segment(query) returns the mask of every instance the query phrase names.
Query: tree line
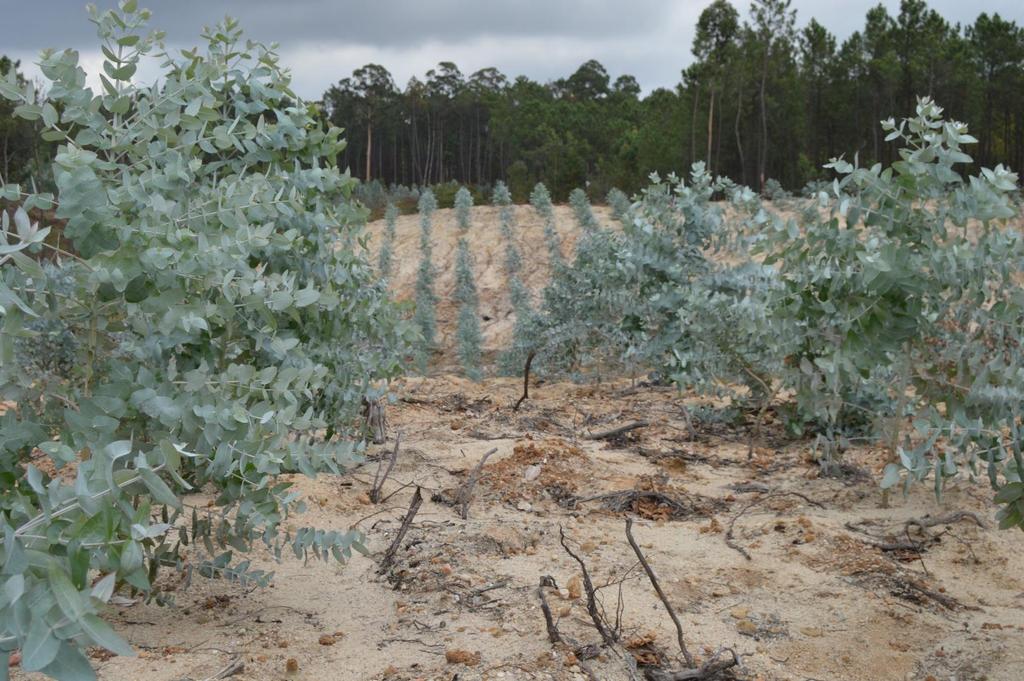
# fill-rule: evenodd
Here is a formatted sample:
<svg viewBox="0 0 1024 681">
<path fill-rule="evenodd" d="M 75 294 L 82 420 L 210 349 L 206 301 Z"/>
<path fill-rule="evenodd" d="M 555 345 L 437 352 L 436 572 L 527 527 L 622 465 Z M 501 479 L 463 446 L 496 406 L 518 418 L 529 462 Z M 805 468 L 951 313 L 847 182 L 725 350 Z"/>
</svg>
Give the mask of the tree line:
<svg viewBox="0 0 1024 681">
<path fill-rule="evenodd" d="M 541 84 L 523 75 L 511 79 L 493 67 L 466 75 L 452 62 L 442 62 L 401 89 L 384 66 L 369 63 L 328 89 L 323 95 L 323 110 L 334 124 L 345 127 L 349 144 L 340 162 L 359 177 L 388 183 L 428 185 L 451 181 L 476 185 L 507 181 L 516 199 L 522 202 L 535 182 L 543 180 L 556 198 L 564 200 L 573 187 L 589 185 L 597 197 L 613 186 L 636 191 L 651 172 L 677 172 L 702 159 L 712 172 L 760 189 L 770 177 L 792 191 L 824 175 L 821 166 L 834 156 L 854 149 L 862 164 L 893 161 L 896 147 L 879 135 L 879 121 L 912 113 L 917 96 L 932 96 L 955 119 L 966 122 L 980 142 L 976 162 L 1024 167 L 1024 30 L 1013 21 L 983 12 L 968 26 L 949 22 L 922 0 L 903 0 L 895 17 L 881 4 L 867 11 L 864 26 L 841 42 L 813 18 L 800 27 L 789 0 L 753 0 L 746 21 L 728 0 L 716 0 L 701 13 L 692 47 L 694 57 L 674 89 L 659 88 L 645 95 L 632 75 L 611 76 L 600 62 L 588 60 L 569 76 Z"/>
<path fill-rule="evenodd" d="M 789 0 L 753 0 L 745 20 L 729 0 L 714 0 L 700 15 L 692 45 L 693 59 L 676 86 L 643 94 L 637 79 L 625 73 L 614 78 L 600 62 L 588 60 L 569 76 L 544 83 L 486 68 L 466 75 L 452 62 L 443 62 L 400 88 L 384 65 L 366 64 L 324 92 L 320 114 L 346 130 L 348 145 L 338 162 L 359 178 L 393 184 L 425 186 L 453 182 L 481 187 L 505 180 L 516 202 L 525 201 L 536 182 L 543 181 L 557 200 L 565 200 L 572 188 L 587 186 L 597 198 L 613 187 L 636 192 L 651 172 L 678 172 L 703 159 L 711 172 L 762 190 L 771 178 L 793 191 L 825 175 L 821 165 L 840 153 L 855 152 L 861 164 L 892 162 L 896 148 L 879 133 L 878 121 L 911 113 L 917 96 L 930 96 L 944 106 L 950 118 L 966 122 L 980 143 L 975 157 L 978 165 L 1024 167 L 1024 28 L 995 14 L 981 13 L 971 25 L 952 24 L 921 0 L 903 0 L 895 17 L 881 4 L 867 11 L 864 26 L 841 42 L 813 18 L 800 27 Z M 9 104 L 0 104 L 0 171 L 7 182 L 46 181 L 53 145 L 40 141 L 38 123 L 17 118 Z M 0 56 L 0 71 L 17 70 L 18 64 Z"/>
</svg>

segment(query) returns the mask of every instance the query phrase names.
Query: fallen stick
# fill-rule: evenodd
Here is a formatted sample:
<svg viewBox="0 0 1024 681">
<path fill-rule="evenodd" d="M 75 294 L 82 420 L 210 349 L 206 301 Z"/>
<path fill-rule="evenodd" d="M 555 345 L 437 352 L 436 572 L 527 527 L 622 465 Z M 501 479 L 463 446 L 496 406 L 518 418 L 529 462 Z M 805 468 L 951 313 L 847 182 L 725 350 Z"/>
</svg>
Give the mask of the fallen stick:
<svg viewBox="0 0 1024 681">
<path fill-rule="evenodd" d="M 399 450 L 401 434 L 396 432 L 395 446 L 388 460 L 387 468 L 384 470 L 384 459 L 379 460 L 374 479 L 369 495 L 371 502 L 376 503 L 380 502 L 383 485 L 392 471 L 397 461 Z M 381 474 L 383 469 L 383 476 Z"/>
<path fill-rule="evenodd" d="M 692 667 L 694 663 L 692 657 L 685 644 L 682 625 L 671 604 L 668 600 L 654 572 L 634 538 L 632 532 L 632 518 L 627 518 L 626 523 L 626 536 L 629 543 L 645 571 L 652 585 L 674 624 L 676 629 L 678 645 L 687 664 Z"/>
<path fill-rule="evenodd" d="M 732 658 L 725 660 L 713 659 L 697 668 L 677 670 L 666 670 L 655 668 L 648 668 L 645 672 L 645 677 L 650 681 L 698 681 L 712 678 L 724 671 L 739 664 L 739 659 L 732 649 L 727 649 Z"/>
<path fill-rule="evenodd" d="M 510 580 L 504 579 L 482 587 L 473 590 L 470 594 L 471 597 L 479 596 L 490 591 L 503 588 L 507 586 Z"/>
<path fill-rule="evenodd" d="M 410 527 L 422 503 L 422 496 L 420 487 L 417 486 L 409 508 L 404 518 L 397 534 L 385 554 L 378 571 L 382 572 L 391 567 L 405 535 Z"/>
<path fill-rule="evenodd" d="M 468 436 L 478 440 L 488 441 L 509 439 L 513 440 L 521 438 L 523 434 L 511 433 L 488 434 L 478 430 L 474 430 L 467 433 Z"/>
<path fill-rule="evenodd" d="M 903 541 L 898 540 L 894 541 L 889 541 L 884 537 L 873 534 L 861 527 L 859 523 L 850 522 L 846 522 L 843 527 L 850 531 L 862 535 L 861 541 L 882 551 L 914 551 L 918 553 L 922 553 L 925 547 L 925 543 L 911 540 Z"/>
<path fill-rule="evenodd" d="M 906 530 L 915 527 L 922 530 L 940 525 L 948 525 L 967 520 L 971 521 L 979 527 L 984 529 L 986 527 L 984 523 L 975 513 L 967 511 L 957 511 L 942 516 L 934 517 L 915 518 L 908 520 L 903 524 Z"/>
<path fill-rule="evenodd" d="M 203 681 L 219 681 L 231 677 L 244 671 L 245 665 L 240 656 L 235 656 L 225 667 L 212 676 L 208 677 Z"/>
<path fill-rule="evenodd" d="M 911 589 L 932 600 L 949 610 L 956 610 L 965 606 L 956 599 L 928 589 L 919 583 L 912 579 L 906 579 L 903 583 Z"/>
<path fill-rule="evenodd" d="M 609 430 L 588 435 L 583 439 L 592 440 L 600 440 L 609 439 L 626 433 L 631 431 L 649 426 L 651 424 L 646 421 L 636 421 L 629 424 Z"/>
<path fill-rule="evenodd" d="M 531 366 L 535 355 L 535 351 L 530 351 L 525 362 L 523 386 L 523 394 L 516 403 L 513 408 L 513 412 L 517 412 L 524 400 L 528 399 L 529 395 L 529 378 Z"/>
<path fill-rule="evenodd" d="M 486 453 L 475 467 L 460 490 L 457 498 L 457 502 L 460 506 L 460 515 L 463 520 L 468 519 L 468 511 L 469 505 L 472 499 L 472 494 L 481 472 L 482 468 L 490 456 L 497 452 L 497 448 L 493 448 Z"/>
</svg>

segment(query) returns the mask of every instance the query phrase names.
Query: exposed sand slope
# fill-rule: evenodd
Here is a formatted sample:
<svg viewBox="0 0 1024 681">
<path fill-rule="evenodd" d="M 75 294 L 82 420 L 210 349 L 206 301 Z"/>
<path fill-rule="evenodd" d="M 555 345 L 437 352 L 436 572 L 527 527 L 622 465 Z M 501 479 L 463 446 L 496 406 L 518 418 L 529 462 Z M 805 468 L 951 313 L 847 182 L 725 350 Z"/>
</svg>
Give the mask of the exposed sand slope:
<svg viewBox="0 0 1024 681">
<path fill-rule="evenodd" d="M 517 415 L 509 409 L 520 388 L 512 379 L 493 379 L 481 385 L 443 376 L 404 381 L 390 419 L 403 436 L 402 454 L 381 506 L 370 505 L 366 496 L 376 465 L 369 462 L 348 478 L 296 479 L 313 509 L 295 522 L 333 529 L 360 525 L 377 560 L 396 533 L 416 483 L 426 499 L 391 571 L 380 576 L 372 559 L 357 556 L 347 567 L 287 559 L 280 565 L 258 561 L 278 571 L 274 587 L 248 593 L 238 586 L 201 580 L 177 594 L 177 608 L 140 604 L 113 610 L 111 621 L 141 652 L 140 658 L 97 661 L 104 681 L 210 679 L 236 658 L 246 667 L 232 679 L 346 681 L 370 679 L 583 679 L 582 670 L 566 649 L 548 643 L 535 589 L 542 574 L 553 576 L 561 590 L 546 593 L 563 633 L 584 644 L 599 642 L 575 589 L 578 567 L 559 546 L 558 529 L 563 527 L 599 585 L 608 616 L 615 618 L 618 580 L 623 579 L 622 637 L 676 655 L 674 631 L 624 540 L 624 518 L 634 516 L 636 535 L 683 622 L 690 648 L 703 659 L 723 644 L 742 654 L 741 680 L 891 681 L 918 679 L 1017 681 L 1024 666 L 1024 535 L 992 529 L 990 493 L 982 486 L 957 481 L 938 505 L 926 485 L 881 510 L 876 483 L 852 471 L 844 480 L 819 478 L 817 465 L 806 461 L 807 442 L 788 442 L 772 423 L 753 461 L 747 462 L 744 433 L 722 425 L 697 422 L 698 437 L 690 440 L 677 396 L 669 389 L 629 389 L 628 384 L 539 386 Z M 855 521 L 895 542 L 906 539 L 903 521 L 958 510 L 974 511 L 988 524 L 986 530 L 965 522 L 930 529 L 924 553 L 879 550 L 844 524 Z M 661 491 L 686 507 L 677 519 L 655 503 L 642 503 L 623 512 L 607 510 L 593 495 L 633 489 Z M 430 500 L 449 495 L 490 448 L 498 449 L 487 465 L 465 522 L 451 506 Z M 639 417 L 653 425 L 606 444 L 583 437 Z M 589 662 L 599 680 L 628 679 L 620 660 L 608 654 Z M 848 462 L 862 472 L 878 472 L 881 456 L 860 450 Z M 444 655 L 457 650 L 481 656 L 475 666 L 449 663 Z M 752 559 L 727 546 L 723 537 L 735 517 L 734 540 Z M 289 658 L 300 666 L 296 674 L 285 673 Z"/>
</svg>

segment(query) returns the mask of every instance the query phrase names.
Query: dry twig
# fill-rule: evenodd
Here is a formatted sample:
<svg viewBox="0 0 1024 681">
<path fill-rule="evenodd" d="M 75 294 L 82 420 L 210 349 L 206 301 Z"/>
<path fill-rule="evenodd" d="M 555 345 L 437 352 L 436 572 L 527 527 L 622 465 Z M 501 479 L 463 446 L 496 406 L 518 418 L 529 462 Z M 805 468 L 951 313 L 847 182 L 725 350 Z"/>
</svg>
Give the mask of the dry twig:
<svg viewBox="0 0 1024 681">
<path fill-rule="evenodd" d="M 394 467 L 397 461 L 400 444 L 401 434 L 397 432 L 394 447 L 385 469 L 385 459 L 381 458 L 378 462 L 378 466 L 376 471 L 369 495 L 370 500 L 374 503 L 380 503 L 383 486 Z"/>
<path fill-rule="evenodd" d="M 481 471 L 487 460 L 491 455 L 497 452 L 497 448 L 493 448 L 483 455 L 483 456 L 460 489 L 456 500 L 460 507 L 460 515 L 463 520 L 468 519 L 468 511 L 469 505 L 472 499 L 472 494 L 480 475 Z"/>
<path fill-rule="evenodd" d="M 649 421 L 636 421 L 620 427 L 592 434 L 585 436 L 585 439 L 592 440 L 601 440 L 610 439 L 615 437 L 650 425 Z"/>
<path fill-rule="evenodd" d="M 225 667 L 212 676 L 206 678 L 204 681 L 219 681 L 230 677 L 240 673 L 245 670 L 245 665 L 240 656 L 235 656 Z"/>
<path fill-rule="evenodd" d="M 378 571 L 383 572 L 390 568 L 393 563 L 398 550 L 405 535 L 408 531 L 422 503 L 423 498 L 420 487 L 417 487 L 412 499 L 410 506 L 404 518 L 396 536 L 386 551 Z"/>
<path fill-rule="evenodd" d="M 523 386 L 523 394 L 516 403 L 513 408 L 513 412 L 518 412 L 521 405 L 524 400 L 528 399 L 529 395 L 529 378 L 531 366 L 535 355 L 535 351 L 530 351 L 525 362 Z"/>
<path fill-rule="evenodd" d="M 546 628 L 549 642 L 553 644 L 563 643 L 562 637 L 553 618 L 551 610 L 548 604 L 543 590 L 546 585 L 546 581 L 543 576 L 537 589 L 537 594 L 540 600 L 542 612 L 545 620 Z"/>
<path fill-rule="evenodd" d="M 652 585 L 673 622 L 676 628 L 678 645 L 683 656 L 689 666 L 693 667 L 693 659 L 685 644 L 682 625 L 672 606 L 663 591 L 652 569 L 634 538 L 632 532 L 632 519 L 628 518 L 626 522 L 626 536 L 629 543 L 645 571 Z"/>
<path fill-rule="evenodd" d="M 584 590 L 587 598 L 587 610 L 595 627 L 599 633 L 605 645 L 612 646 L 617 642 L 599 612 L 595 590 L 585 562 L 575 553 L 569 547 L 565 536 L 564 529 L 559 526 L 560 542 L 565 551 L 579 564 L 582 572 Z"/>
</svg>

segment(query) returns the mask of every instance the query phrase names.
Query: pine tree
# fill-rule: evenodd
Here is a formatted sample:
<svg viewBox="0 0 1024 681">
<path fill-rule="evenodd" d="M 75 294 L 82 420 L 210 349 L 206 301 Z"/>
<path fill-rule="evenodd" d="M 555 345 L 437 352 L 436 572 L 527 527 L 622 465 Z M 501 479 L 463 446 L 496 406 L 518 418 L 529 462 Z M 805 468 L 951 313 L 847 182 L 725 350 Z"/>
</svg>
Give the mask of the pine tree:
<svg viewBox="0 0 1024 681">
<path fill-rule="evenodd" d="M 473 205 L 473 199 L 471 194 L 467 188 L 463 186 L 457 191 L 454 201 L 457 223 L 460 229 L 464 231 L 468 230 L 470 226 L 470 210 Z"/>
<path fill-rule="evenodd" d="M 392 252 L 396 229 L 396 223 L 399 213 L 398 209 L 393 203 L 389 202 L 385 211 L 386 229 L 379 256 L 379 271 L 381 279 L 387 279 L 390 275 L 392 264 Z"/>
<path fill-rule="evenodd" d="M 437 299 L 434 289 L 435 270 L 432 261 L 431 235 L 432 231 L 432 216 L 437 207 L 436 199 L 430 189 L 425 189 L 421 195 L 418 205 L 420 218 L 421 236 L 420 234 L 421 261 L 416 284 L 414 323 L 420 330 L 422 343 L 418 359 L 421 371 L 425 371 L 430 353 L 435 349 L 436 337 L 436 307 Z"/>
<path fill-rule="evenodd" d="M 459 304 L 459 310 L 457 332 L 458 354 L 467 377 L 474 381 L 479 381 L 481 377 L 480 359 L 482 339 L 479 321 L 479 303 L 472 265 L 472 260 L 466 239 L 459 239 L 456 266 L 456 298 Z"/>
</svg>

